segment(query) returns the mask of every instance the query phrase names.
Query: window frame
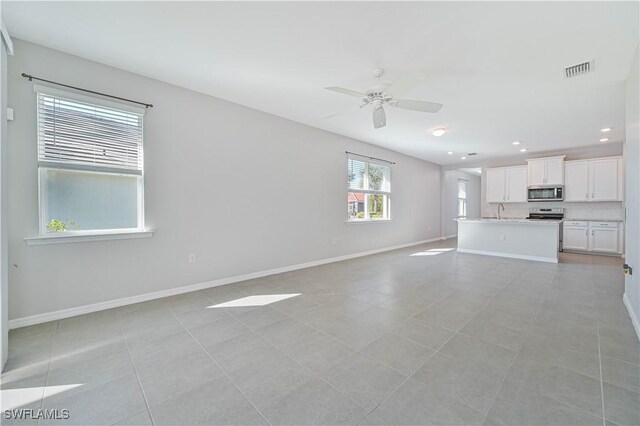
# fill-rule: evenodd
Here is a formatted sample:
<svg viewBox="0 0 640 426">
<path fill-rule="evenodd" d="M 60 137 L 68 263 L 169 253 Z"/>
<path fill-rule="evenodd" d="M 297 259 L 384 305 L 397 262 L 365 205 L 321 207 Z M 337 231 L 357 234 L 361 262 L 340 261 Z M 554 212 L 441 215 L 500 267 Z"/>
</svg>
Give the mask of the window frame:
<svg viewBox="0 0 640 426">
<path fill-rule="evenodd" d="M 39 237 L 26 239 L 29 244 L 40 244 L 32 240 L 53 240 L 57 242 L 66 242 L 83 241 L 85 236 L 90 238 L 86 240 L 105 240 L 112 236 L 116 239 L 152 236 L 153 232 L 146 229 L 145 225 L 144 180 L 145 175 L 144 170 L 144 121 L 145 109 L 118 102 L 111 101 L 96 97 L 83 95 L 42 85 L 34 85 L 33 90 L 36 94 L 36 103 L 39 94 L 47 95 L 133 113 L 141 115 L 141 139 L 140 154 L 142 158 L 142 165 L 139 173 L 128 173 L 124 170 L 114 168 L 112 172 L 108 167 L 85 165 L 61 164 L 50 163 L 40 164 L 38 153 L 36 157 L 36 164 L 38 175 L 38 199 Z M 47 207 L 46 174 L 47 170 L 56 170 L 81 173 L 128 176 L 137 178 L 137 196 L 136 211 L 137 226 L 128 228 L 114 228 L 79 230 L 66 230 L 62 232 L 47 232 Z M 36 145 L 39 153 L 39 115 L 36 110 Z"/>
<path fill-rule="evenodd" d="M 463 180 L 464 179 L 459 179 L 458 181 L 457 196 L 457 217 L 460 218 L 466 218 L 467 216 L 467 191 L 468 187 L 467 185 L 467 181 Z M 465 189 L 464 192 L 465 196 L 464 197 L 460 197 L 460 185 L 463 184 Z M 462 202 L 464 213 L 464 215 L 460 215 L 460 203 Z"/>
<path fill-rule="evenodd" d="M 391 205 L 392 195 L 391 186 L 392 176 L 391 164 L 383 161 L 376 161 L 369 158 L 360 156 L 353 154 L 347 154 L 347 198 L 347 207 L 346 211 L 347 215 L 346 222 L 351 224 L 364 223 L 383 223 L 392 221 L 392 210 Z M 365 163 L 365 169 L 363 181 L 363 187 L 368 188 L 368 169 L 370 164 L 387 167 L 389 171 L 389 191 L 385 191 L 366 189 L 355 189 L 349 187 L 349 160 L 355 160 Z M 360 193 L 364 194 L 365 219 L 351 219 L 349 214 L 348 195 L 351 193 Z M 386 196 L 386 208 L 382 208 L 387 211 L 387 217 L 379 218 L 371 218 L 368 206 L 368 195 L 381 195 Z"/>
</svg>

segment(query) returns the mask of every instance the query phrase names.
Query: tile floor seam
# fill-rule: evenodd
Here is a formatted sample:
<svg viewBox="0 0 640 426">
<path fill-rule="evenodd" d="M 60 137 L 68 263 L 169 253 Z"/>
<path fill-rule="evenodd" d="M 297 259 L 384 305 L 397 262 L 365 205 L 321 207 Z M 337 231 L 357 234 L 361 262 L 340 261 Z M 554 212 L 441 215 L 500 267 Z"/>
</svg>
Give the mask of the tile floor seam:
<svg viewBox="0 0 640 426">
<path fill-rule="evenodd" d="M 415 341 L 407 337 L 397 334 L 392 331 L 388 331 L 388 333 L 398 337 L 400 337 L 410 342 L 418 344 L 423 346 L 435 352 L 436 352 L 445 344 L 443 343 L 437 348 Z M 414 319 L 413 316 L 404 320 L 391 330 L 395 329 L 395 328 L 404 324 L 412 320 L 419 322 L 419 326 L 425 328 L 441 328 L 446 331 L 453 332 L 451 333 L 456 334 L 456 332 L 452 330 L 439 326 L 432 326 L 424 325 L 419 321 Z"/>
<path fill-rule="evenodd" d="M 261 336 L 253 330 L 249 329 L 255 335 L 273 347 L 277 350 L 281 352 L 295 363 L 310 373 L 315 378 L 319 379 L 342 395 L 358 407 L 366 411 L 366 407 L 363 407 L 348 395 L 325 379 L 319 374 L 308 367 L 302 364 L 286 352 L 282 350 L 277 347 L 271 342 Z M 286 391 L 283 396 L 293 391 L 308 382 L 313 379 L 311 379 L 303 383 L 298 386 L 295 386 L 291 389 Z M 324 371 L 339 363 L 341 361 L 338 361 L 330 367 L 327 367 Z M 358 351 L 354 351 L 348 354 L 351 356 Z M 322 334 L 324 334 L 319 331 L 315 331 Z M 247 325 L 243 323 L 245 326 Z M 270 422 L 267 423 L 271 424 Z M 344 344 L 340 342 L 339 343 Z"/>
<path fill-rule="evenodd" d="M 136 375 L 136 379 L 144 400 L 146 408 L 150 418 L 153 425 L 155 425 L 155 421 L 151 412 L 150 407 L 146 393 L 142 383 L 132 356 L 128 341 L 122 329 L 122 324 L 119 324 L 119 329 L 121 334 L 124 341 L 125 347 L 135 375 Z M 127 418 L 120 420 L 119 421 L 125 420 Z M 126 417 L 128 418 L 132 416 Z M 119 320 L 119 314 L 118 317 Z"/>
<path fill-rule="evenodd" d="M 515 355 L 511 361 L 503 377 L 496 393 L 493 398 L 491 403 L 481 423 L 484 424 L 496 401 L 498 395 L 502 389 L 510 371 L 515 361 L 522 350 L 522 345 L 518 351 L 514 351 Z M 524 334 L 524 341 L 535 323 L 538 316 L 542 309 L 543 304 L 549 289 L 546 289 L 543 297 L 539 304 L 537 311 L 529 325 L 528 329 Z"/>
<path fill-rule="evenodd" d="M 122 419 L 119 420 L 113 423 L 111 423 L 111 426 L 117 426 L 119 422 L 121 422 L 128 419 L 136 416 L 143 413 L 149 413 L 150 418 L 152 422 L 152 425 L 155 425 L 151 416 L 149 409 L 148 408 L 144 410 L 142 410 L 140 411 L 127 416 L 126 418 Z"/>
<path fill-rule="evenodd" d="M 51 365 L 53 361 L 53 355 L 58 333 L 59 325 L 60 321 L 56 321 L 56 325 L 55 330 L 53 337 L 47 369 L 44 385 L 42 390 L 42 394 L 40 402 L 40 409 L 42 410 L 44 407 L 44 403 L 46 394 L 46 390 L 48 386 L 50 372 L 51 370 Z M 36 425 L 40 425 L 41 420 L 39 417 Z"/>
<path fill-rule="evenodd" d="M 204 347 L 197 338 L 193 335 L 189 329 L 187 329 L 177 316 L 171 312 L 174 317 L 186 331 L 196 342 L 199 346 L 217 367 L 224 375 L 233 385 L 238 391 L 265 421 L 268 425 L 272 425 L 268 420 L 263 414 L 240 388 L 214 358 Z M 252 331 L 243 323 L 248 330 Z M 150 414 L 151 416 L 151 410 L 149 410 Z M 173 398 L 176 396 L 175 395 L 171 397 Z M 172 398 L 167 399 L 168 400 Z"/>
<path fill-rule="evenodd" d="M 371 342 L 362 348 L 353 352 L 361 355 L 373 361 L 381 364 L 404 376 L 410 377 L 414 375 L 425 363 L 419 365 L 413 372 L 408 374 L 399 370 L 383 361 L 379 360 L 368 354 L 363 351 L 367 346 L 381 338 L 384 337 L 384 333 L 383 335 L 375 339 Z M 413 344 L 415 344 L 430 350 L 433 353 L 429 355 L 429 360 L 437 351 L 429 347 L 416 342 L 414 342 L 403 337 L 390 333 L 385 333 L 401 339 Z"/>
<path fill-rule="evenodd" d="M 413 377 L 413 374 L 408 376 L 381 401 L 366 415 L 363 421 L 370 415 L 396 392 L 407 382 Z M 436 355 L 440 351 L 436 351 L 430 355 L 428 359 L 424 361 L 416 371 L 420 370 L 427 362 Z M 451 340 L 456 334 L 455 333 L 447 339 L 443 346 Z M 466 407 L 473 409 L 465 404 L 464 404 Z M 363 423 L 360 421 L 359 425 Z M 478 410 L 472 409 L 476 411 Z"/>
<path fill-rule="evenodd" d="M 520 351 L 511 351 L 516 353 L 511 361 L 509 367 L 506 371 L 498 388 L 492 400 L 492 401 L 483 417 L 482 423 L 484 423 L 487 417 L 490 412 L 493 405 L 505 381 L 509 371 L 511 368 L 519 352 Z M 497 296 L 501 292 L 498 292 L 492 296 L 483 307 L 475 316 L 470 319 L 461 327 L 456 332 L 456 334 L 465 327 L 485 309 Z M 508 283 L 504 285 L 503 289 L 511 284 L 516 281 L 518 275 L 515 275 Z M 471 337 L 473 338 L 484 342 L 484 340 Z M 532 325 L 536 318 L 533 319 L 530 326 Z M 490 343 L 493 345 L 502 348 L 501 346 Z M 542 306 L 541 302 L 538 313 Z M 460 333 L 461 335 L 466 336 L 464 333 Z M 545 293 L 546 296 L 546 290 Z"/>
<path fill-rule="evenodd" d="M 599 317 L 596 321 L 597 334 L 598 354 L 599 361 L 600 383 L 601 398 L 602 410 L 602 414 L 603 426 L 606 426 L 606 414 L 605 410 L 604 387 L 604 382 L 602 364 L 602 358 L 600 340 L 600 332 Z"/>
<path fill-rule="evenodd" d="M 525 339 L 532 334 L 532 328 L 546 300 L 546 296 L 548 292 L 555 288 L 555 285 L 551 285 L 544 293 L 544 297 L 540 303 L 539 309 L 525 334 Z M 594 416 L 599 417 L 598 415 L 584 409 L 583 408 L 567 402 L 559 400 L 554 397 L 549 395 L 544 395 L 548 398 L 561 403 L 569 406 L 577 410 Z M 573 373 L 579 375 L 589 378 L 594 379 L 590 376 L 567 369 Z M 495 402 L 496 398 L 494 396 L 494 400 L 487 414 L 489 413 L 491 408 Z M 604 424 L 605 422 L 604 411 L 603 409 L 602 418 Z M 515 357 L 510 365 L 509 370 L 510 370 L 516 358 Z M 601 395 L 602 404 L 604 407 L 604 400 L 603 395 Z M 519 354 L 522 352 L 522 347 L 516 352 Z M 501 388 L 507 376 L 505 375 L 502 383 L 500 388 Z M 566 369 L 565 367 L 559 366 L 561 368 Z M 486 419 L 486 415 L 485 417 L 483 424 Z M 553 281 L 555 283 L 555 277 Z M 551 365 L 556 365 L 552 363 Z"/>
</svg>

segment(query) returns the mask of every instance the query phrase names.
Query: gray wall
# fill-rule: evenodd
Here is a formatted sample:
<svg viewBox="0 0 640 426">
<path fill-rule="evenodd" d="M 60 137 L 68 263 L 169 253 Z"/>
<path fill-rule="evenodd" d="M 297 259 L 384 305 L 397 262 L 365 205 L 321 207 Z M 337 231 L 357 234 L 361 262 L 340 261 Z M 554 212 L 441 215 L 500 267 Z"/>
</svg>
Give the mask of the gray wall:
<svg viewBox="0 0 640 426">
<path fill-rule="evenodd" d="M 480 177 L 458 170 L 445 170 L 443 180 L 444 202 L 443 215 L 444 221 L 443 226 L 445 238 L 457 235 L 457 223 L 454 219 L 458 218 L 458 183 L 459 179 L 464 179 L 468 181 L 467 188 L 467 217 L 472 218 L 477 218 L 481 216 L 481 202 L 480 198 L 481 192 L 481 184 Z"/>
<path fill-rule="evenodd" d="M 228 102 L 18 40 L 9 63 L 9 105 L 15 109 L 15 120 L 9 124 L 9 201 L 10 313 L 12 319 L 264 270 L 439 237 L 441 217 L 441 168 L 434 164 L 386 150 Z M 20 77 L 21 72 L 155 104 L 145 116 L 145 204 L 147 227 L 158 231 L 153 238 L 143 239 L 28 246 L 23 239 L 38 235 L 35 97 L 30 81 Z M 346 224 L 346 150 L 396 161 L 392 171 L 392 221 L 387 223 Z M 197 264 L 187 263 L 191 252 L 197 255 Z"/>
<path fill-rule="evenodd" d="M 640 202 L 639 198 L 640 192 L 640 111 L 639 101 L 640 91 L 639 76 L 640 72 L 639 61 L 640 54 L 637 50 L 629 75 L 626 86 L 626 134 L 625 151 L 626 173 L 626 200 L 627 216 L 625 232 L 625 261 L 633 267 L 635 274 L 626 277 L 625 298 L 630 315 L 636 327 L 636 331 L 640 337 L 640 289 Z"/>
</svg>

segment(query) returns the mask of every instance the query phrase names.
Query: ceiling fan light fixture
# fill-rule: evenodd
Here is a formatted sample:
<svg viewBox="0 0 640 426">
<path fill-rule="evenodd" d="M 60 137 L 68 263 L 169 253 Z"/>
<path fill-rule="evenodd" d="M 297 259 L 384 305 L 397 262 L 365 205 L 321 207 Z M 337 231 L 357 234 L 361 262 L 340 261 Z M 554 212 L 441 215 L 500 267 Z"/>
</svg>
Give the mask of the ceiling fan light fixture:
<svg viewBox="0 0 640 426">
<path fill-rule="evenodd" d="M 373 118 L 374 128 L 378 129 L 379 128 L 386 126 L 386 115 L 384 110 L 382 106 L 378 106 L 373 109 Z"/>
<path fill-rule="evenodd" d="M 436 137 L 439 137 L 445 134 L 447 130 L 446 128 L 437 128 L 432 130 L 432 135 Z"/>
</svg>

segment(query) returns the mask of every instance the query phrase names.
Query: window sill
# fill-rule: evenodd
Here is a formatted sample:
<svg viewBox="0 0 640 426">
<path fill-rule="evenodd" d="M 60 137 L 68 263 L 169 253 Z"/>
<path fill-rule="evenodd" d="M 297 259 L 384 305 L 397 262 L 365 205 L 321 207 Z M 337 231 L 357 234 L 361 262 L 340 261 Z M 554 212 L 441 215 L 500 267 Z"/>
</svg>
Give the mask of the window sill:
<svg viewBox="0 0 640 426">
<path fill-rule="evenodd" d="M 155 231 L 103 231 L 99 232 L 96 232 L 80 234 L 76 233 L 70 234 L 57 234 L 37 237 L 27 238 L 24 239 L 28 245 L 42 245 L 49 244 L 70 243 L 96 241 L 130 239 L 148 238 L 152 237 Z"/>
<path fill-rule="evenodd" d="M 347 220 L 346 223 L 349 224 L 362 224 L 381 223 L 388 223 L 392 221 L 392 219 L 370 219 L 368 220 Z"/>
</svg>

